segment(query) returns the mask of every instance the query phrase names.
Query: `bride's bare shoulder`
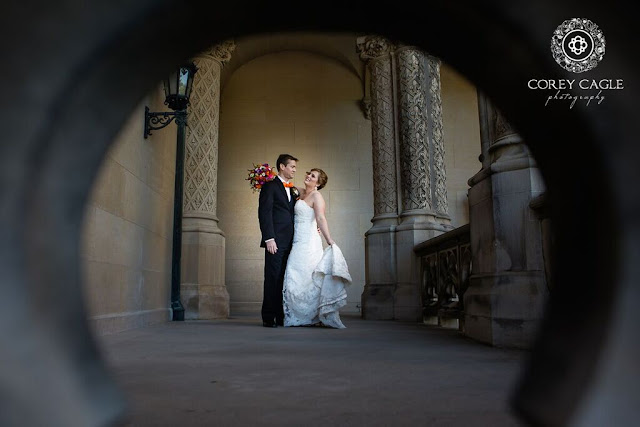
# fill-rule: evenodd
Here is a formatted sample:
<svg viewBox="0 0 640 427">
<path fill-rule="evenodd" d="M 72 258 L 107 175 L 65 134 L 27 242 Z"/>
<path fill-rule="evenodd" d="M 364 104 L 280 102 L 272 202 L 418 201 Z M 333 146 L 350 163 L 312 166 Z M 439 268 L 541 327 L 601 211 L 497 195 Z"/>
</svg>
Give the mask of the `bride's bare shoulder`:
<svg viewBox="0 0 640 427">
<path fill-rule="evenodd" d="M 324 198 L 320 192 L 316 190 L 312 196 L 314 201 L 320 201 L 324 202 Z"/>
</svg>

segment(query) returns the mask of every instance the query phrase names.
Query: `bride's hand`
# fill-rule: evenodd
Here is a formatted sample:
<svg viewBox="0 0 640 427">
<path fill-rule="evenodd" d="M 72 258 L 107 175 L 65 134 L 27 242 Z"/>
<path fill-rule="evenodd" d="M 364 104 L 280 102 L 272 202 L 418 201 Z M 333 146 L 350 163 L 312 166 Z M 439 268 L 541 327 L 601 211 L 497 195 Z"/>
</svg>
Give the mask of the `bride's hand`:
<svg viewBox="0 0 640 427">
<path fill-rule="evenodd" d="M 334 240 L 329 240 L 331 241 L 327 241 L 328 246 L 329 245 L 331 245 L 335 244 L 335 241 Z"/>
</svg>

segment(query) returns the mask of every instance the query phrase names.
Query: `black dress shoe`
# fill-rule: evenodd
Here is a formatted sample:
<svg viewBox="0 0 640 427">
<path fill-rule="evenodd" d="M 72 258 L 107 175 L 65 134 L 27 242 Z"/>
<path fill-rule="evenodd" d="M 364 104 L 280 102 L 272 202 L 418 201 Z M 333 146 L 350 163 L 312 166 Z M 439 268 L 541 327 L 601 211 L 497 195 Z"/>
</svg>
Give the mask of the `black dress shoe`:
<svg viewBox="0 0 640 427">
<path fill-rule="evenodd" d="M 282 327 L 284 326 L 284 321 L 282 320 L 276 320 L 276 325 Z"/>
<path fill-rule="evenodd" d="M 263 327 L 276 328 L 277 326 L 278 325 L 274 322 L 271 322 L 263 321 Z"/>
</svg>

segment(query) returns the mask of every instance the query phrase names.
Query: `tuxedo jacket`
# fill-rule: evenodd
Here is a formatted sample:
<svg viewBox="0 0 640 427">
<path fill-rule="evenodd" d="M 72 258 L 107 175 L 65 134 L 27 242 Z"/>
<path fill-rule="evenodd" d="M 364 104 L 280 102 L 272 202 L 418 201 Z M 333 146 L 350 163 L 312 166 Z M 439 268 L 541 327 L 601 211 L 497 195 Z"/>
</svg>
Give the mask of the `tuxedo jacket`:
<svg viewBox="0 0 640 427">
<path fill-rule="evenodd" d="M 291 201 L 288 200 L 287 193 L 282 181 L 277 177 L 270 181 L 264 184 L 260 191 L 258 215 L 262 237 L 260 247 L 266 247 L 265 241 L 274 238 L 278 249 L 287 249 L 291 247 L 294 229 L 294 213 L 295 197 L 291 193 Z"/>
</svg>

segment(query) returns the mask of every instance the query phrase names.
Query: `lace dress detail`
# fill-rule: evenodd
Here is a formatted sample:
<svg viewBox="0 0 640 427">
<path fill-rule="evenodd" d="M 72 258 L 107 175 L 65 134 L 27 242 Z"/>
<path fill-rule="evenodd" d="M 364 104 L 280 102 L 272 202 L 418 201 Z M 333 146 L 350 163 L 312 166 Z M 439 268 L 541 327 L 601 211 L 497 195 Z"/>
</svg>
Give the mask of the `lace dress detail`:
<svg viewBox="0 0 640 427">
<path fill-rule="evenodd" d="M 317 224 L 314 210 L 305 202 L 301 200 L 296 203 L 294 221 L 295 225 L 293 243 L 286 267 L 283 288 L 284 326 L 294 326 L 309 325 L 321 322 L 325 325 L 337 328 L 345 328 L 340 319 L 338 310 L 346 304 L 346 293 L 345 286 L 351 282 L 346 262 L 339 248 L 335 245 L 329 246 L 323 251 L 321 237 L 317 230 Z"/>
</svg>

